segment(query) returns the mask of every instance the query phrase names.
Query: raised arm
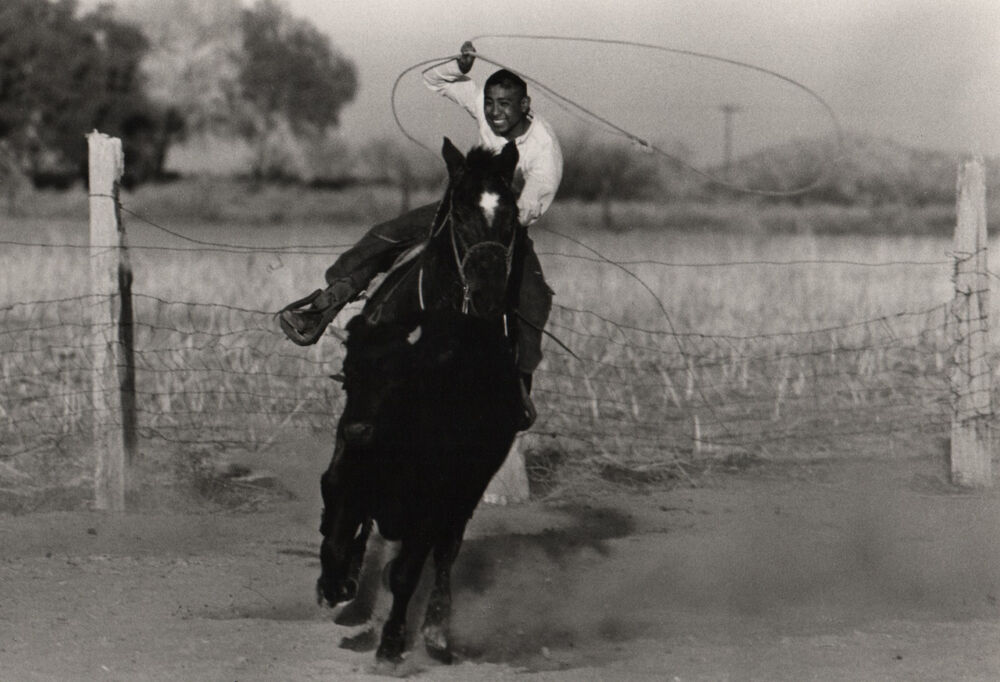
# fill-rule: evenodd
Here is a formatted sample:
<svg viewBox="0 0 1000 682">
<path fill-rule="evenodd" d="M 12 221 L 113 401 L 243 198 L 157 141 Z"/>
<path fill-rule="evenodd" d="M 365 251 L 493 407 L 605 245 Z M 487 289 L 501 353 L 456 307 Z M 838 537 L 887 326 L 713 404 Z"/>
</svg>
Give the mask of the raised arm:
<svg viewBox="0 0 1000 682">
<path fill-rule="evenodd" d="M 459 57 L 444 64 L 423 71 L 423 78 L 426 86 L 431 90 L 446 97 L 461 106 L 471 115 L 475 117 L 477 102 L 480 96 L 478 87 L 474 81 L 466 75 L 470 71 L 475 60 L 476 52 L 474 46 L 469 40 L 461 45 Z"/>
</svg>

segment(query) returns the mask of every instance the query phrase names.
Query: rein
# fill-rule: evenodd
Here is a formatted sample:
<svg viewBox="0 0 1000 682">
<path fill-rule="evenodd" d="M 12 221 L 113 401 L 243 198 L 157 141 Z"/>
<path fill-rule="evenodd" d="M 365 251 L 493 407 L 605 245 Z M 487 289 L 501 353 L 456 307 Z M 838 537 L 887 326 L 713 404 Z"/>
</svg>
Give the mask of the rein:
<svg viewBox="0 0 1000 682">
<path fill-rule="evenodd" d="M 506 245 L 498 241 L 486 241 L 480 242 L 466 249 L 465 255 L 461 256 L 459 252 L 458 239 L 454 225 L 452 220 L 449 228 L 453 253 L 457 267 L 459 276 L 463 289 L 463 298 L 461 310 L 462 314 L 468 314 L 471 303 L 471 290 L 464 270 L 472 254 L 485 249 L 494 249 L 498 248 L 504 250 L 505 270 L 505 283 L 510 279 L 514 245 L 517 235 L 516 228 L 513 232 L 510 243 Z"/>
<path fill-rule="evenodd" d="M 449 188 L 446 198 L 439 209 L 431 230 L 431 238 L 439 234 L 447 224 L 452 248 L 452 253 L 462 287 L 462 301 L 460 310 L 462 314 L 469 314 L 471 306 L 471 289 L 465 269 L 471 255 L 484 249 L 497 248 L 504 250 L 505 272 L 504 282 L 508 282 L 511 274 L 514 248 L 517 237 L 517 229 L 513 230 L 509 245 L 493 240 L 483 241 L 466 248 L 464 257 L 461 253 L 459 243 L 462 238 L 456 233 L 452 198 L 453 189 Z M 423 265 L 421 265 L 418 275 L 418 298 L 421 311 L 426 310 L 423 293 Z M 447 211 L 442 210 L 447 203 Z"/>
</svg>

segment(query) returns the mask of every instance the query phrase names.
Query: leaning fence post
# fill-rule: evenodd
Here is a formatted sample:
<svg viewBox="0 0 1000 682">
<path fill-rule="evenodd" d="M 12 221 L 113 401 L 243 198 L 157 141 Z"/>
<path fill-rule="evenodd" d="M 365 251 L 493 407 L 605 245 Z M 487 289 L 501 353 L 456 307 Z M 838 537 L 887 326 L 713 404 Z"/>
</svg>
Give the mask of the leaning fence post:
<svg viewBox="0 0 1000 682">
<path fill-rule="evenodd" d="M 119 218 L 118 203 L 119 182 L 125 169 L 121 141 L 95 131 L 88 136 L 89 164 L 90 254 L 90 283 L 94 302 L 91 308 L 91 327 L 93 354 L 92 378 L 93 432 L 95 464 L 95 505 L 97 509 L 122 511 L 125 507 L 126 469 L 135 448 L 135 390 L 132 351 L 131 269 L 129 264 L 124 232 Z"/>
<path fill-rule="evenodd" d="M 987 487 L 992 484 L 991 461 L 993 446 L 992 384 L 989 357 L 988 295 L 989 291 L 984 173 L 982 160 L 977 158 L 963 163 L 959 170 L 957 186 L 957 221 L 954 244 L 955 251 L 954 294 L 952 309 L 954 328 L 954 361 L 951 374 L 952 400 L 951 446 L 948 465 L 952 484 L 974 487 Z"/>
</svg>

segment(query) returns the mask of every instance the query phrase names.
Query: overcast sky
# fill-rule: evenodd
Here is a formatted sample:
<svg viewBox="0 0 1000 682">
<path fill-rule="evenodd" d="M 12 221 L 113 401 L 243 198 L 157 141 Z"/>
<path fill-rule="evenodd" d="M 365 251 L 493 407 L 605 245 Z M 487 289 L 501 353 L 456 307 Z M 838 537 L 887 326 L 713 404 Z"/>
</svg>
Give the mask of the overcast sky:
<svg viewBox="0 0 1000 682">
<path fill-rule="evenodd" d="M 342 130 L 349 138 L 388 134 L 396 130 L 388 101 L 395 76 L 414 63 L 456 52 L 463 39 L 485 34 L 508 33 L 597 37 L 642 42 L 715 55 L 776 71 L 813 89 L 829 102 L 847 129 L 878 134 L 924 148 L 1000 154 L 1000 0 L 616 0 L 509 0 L 487 3 L 452 0 L 286 0 L 293 13 L 309 19 L 357 64 L 361 82 L 360 94 L 344 113 Z M 642 137 L 688 145 L 705 163 L 721 159 L 722 103 L 744 107 L 734 120 L 737 154 L 774 141 L 826 132 L 831 128 L 821 106 L 784 82 L 749 70 L 646 50 L 507 39 L 484 39 L 477 43 L 480 53 L 521 71 Z M 454 128 L 467 126 L 420 88 L 416 72 L 402 82 L 399 99 L 401 120 L 422 139 L 436 145 L 442 134 L 458 135 Z M 562 117 L 559 108 L 535 91 L 534 108 L 553 119 Z M 480 64 L 473 74 L 483 79 L 493 67 Z"/>
</svg>

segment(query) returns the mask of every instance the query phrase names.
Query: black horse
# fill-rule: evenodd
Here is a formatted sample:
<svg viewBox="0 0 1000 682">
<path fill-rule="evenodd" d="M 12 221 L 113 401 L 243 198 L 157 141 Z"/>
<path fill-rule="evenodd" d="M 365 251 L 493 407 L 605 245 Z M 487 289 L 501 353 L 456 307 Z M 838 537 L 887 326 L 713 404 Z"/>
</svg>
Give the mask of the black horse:
<svg viewBox="0 0 1000 682">
<path fill-rule="evenodd" d="M 361 314 L 349 321 L 343 380 L 348 399 L 337 430 L 338 443 L 331 465 L 323 476 L 322 571 L 317 587 L 319 598 L 331 605 L 350 600 L 357 594 L 359 570 L 373 520 L 384 538 L 401 541 L 399 552 L 385 570 L 393 600 L 376 655 L 382 661 L 399 662 L 406 645 L 406 611 L 429 553 L 434 555 L 435 580 L 422 629 L 427 651 L 440 661 L 452 661 L 449 628 L 451 607 L 450 572 L 461 545 L 465 527 L 488 484 L 507 456 L 519 425 L 521 400 L 513 346 L 513 304 L 517 299 L 518 277 L 523 233 L 511 184 L 518 154 L 511 142 L 497 156 L 482 148 L 473 149 L 466 159 L 446 137 L 443 150 L 450 183 L 426 242 L 404 256 L 370 298 Z"/>
</svg>

